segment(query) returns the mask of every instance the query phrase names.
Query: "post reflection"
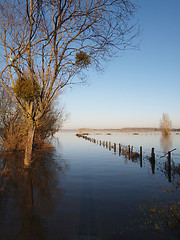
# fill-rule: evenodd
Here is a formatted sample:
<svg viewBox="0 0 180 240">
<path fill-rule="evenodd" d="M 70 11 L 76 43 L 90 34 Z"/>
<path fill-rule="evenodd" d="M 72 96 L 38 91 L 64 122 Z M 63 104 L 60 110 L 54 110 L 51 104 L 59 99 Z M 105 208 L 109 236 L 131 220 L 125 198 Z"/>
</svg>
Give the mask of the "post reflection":
<svg viewBox="0 0 180 240">
<path fill-rule="evenodd" d="M 59 188 L 59 174 L 64 174 L 68 167 L 65 162 L 58 164 L 55 162 L 54 151 L 42 153 L 36 153 L 36 160 L 34 165 L 28 169 L 23 169 L 23 156 L 20 154 L 10 154 L 5 156 L 2 160 L 0 166 L 0 177 L 2 180 L 0 184 L 1 192 L 0 190 L 0 220 L 1 224 L 0 239 L 21 239 L 25 240 L 34 239 L 45 239 L 47 229 L 45 221 L 47 217 L 51 215 L 55 211 L 57 204 L 60 200 L 63 194 L 63 190 Z M 11 201 L 14 205 L 14 211 L 9 214 L 9 219 L 6 220 L 6 216 L 1 213 L 4 212 L 8 213 L 11 208 L 12 210 Z M 9 228 L 9 224 L 13 219 L 17 219 L 11 232 Z"/>
</svg>

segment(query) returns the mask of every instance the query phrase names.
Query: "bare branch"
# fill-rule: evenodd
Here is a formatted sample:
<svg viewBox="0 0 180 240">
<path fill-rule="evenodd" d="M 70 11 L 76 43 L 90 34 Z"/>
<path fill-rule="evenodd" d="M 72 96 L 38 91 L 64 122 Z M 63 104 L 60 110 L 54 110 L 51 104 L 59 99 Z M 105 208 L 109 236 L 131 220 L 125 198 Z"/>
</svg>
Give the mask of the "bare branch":
<svg viewBox="0 0 180 240">
<path fill-rule="evenodd" d="M 1 74 L 2 84 L 13 99 L 17 102 L 24 113 L 27 112 L 27 116 L 31 121 L 35 121 L 44 115 L 52 101 L 55 99 L 61 89 L 72 84 L 74 77 L 85 70 L 81 64 L 76 64 L 76 53 L 82 51 L 86 53 L 91 58 L 91 63 L 98 67 L 102 60 L 107 60 L 112 56 L 117 49 L 124 49 L 127 47 L 133 47 L 132 42 L 138 33 L 136 25 L 131 21 L 136 9 L 130 0 L 82 0 L 84 1 L 76 0 L 41 0 L 43 1 L 35 0 L 5 0 L 0 6 L 1 17 L 0 24 L 0 36 L 1 58 L 3 63 L 1 67 Z M 25 79 L 27 72 L 31 78 L 27 78 L 33 83 L 39 85 L 40 89 L 40 93 L 39 97 L 29 101 L 22 99 L 18 99 L 13 90 L 17 83 L 18 79 Z M 9 85 L 4 85 L 4 79 L 9 77 Z"/>
</svg>

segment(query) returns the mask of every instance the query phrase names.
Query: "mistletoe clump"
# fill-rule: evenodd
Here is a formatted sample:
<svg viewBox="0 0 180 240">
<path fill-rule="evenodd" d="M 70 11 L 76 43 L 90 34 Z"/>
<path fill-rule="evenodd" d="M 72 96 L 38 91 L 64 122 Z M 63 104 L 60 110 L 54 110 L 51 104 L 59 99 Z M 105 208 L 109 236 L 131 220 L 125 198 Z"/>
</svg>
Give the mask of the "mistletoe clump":
<svg viewBox="0 0 180 240">
<path fill-rule="evenodd" d="M 91 63 L 90 58 L 90 57 L 86 52 L 80 51 L 81 52 L 77 52 L 76 55 L 76 64 L 80 66 L 81 67 L 86 67 Z"/>
<path fill-rule="evenodd" d="M 17 97 L 24 99 L 26 101 L 33 101 L 39 97 L 40 93 L 40 87 L 38 83 L 34 80 L 30 80 L 32 79 L 25 77 L 27 78 L 18 78 L 16 82 L 15 86 L 13 90 Z"/>
</svg>

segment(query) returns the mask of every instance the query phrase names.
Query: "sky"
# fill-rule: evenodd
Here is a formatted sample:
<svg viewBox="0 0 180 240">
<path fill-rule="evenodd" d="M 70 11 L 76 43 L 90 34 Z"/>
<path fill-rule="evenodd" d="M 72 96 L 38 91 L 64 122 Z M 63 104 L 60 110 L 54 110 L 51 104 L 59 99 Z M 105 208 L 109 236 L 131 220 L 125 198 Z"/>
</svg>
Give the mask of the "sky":
<svg viewBox="0 0 180 240">
<path fill-rule="evenodd" d="M 105 71 L 102 73 L 98 73 L 91 68 L 88 72 L 87 84 L 83 85 L 73 85 L 72 88 L 66 88 L 61 98 L 62 103 L 68 116 L 68 118 L 64 124 L 63 129 L 86 128 L 114 128 L 137 127 L 158 127 L 163 113 L 167 113 L 172 121 L 172 128 L 180 128 L 180 0 L 135 0 L 139 7 L 135 18 L 138 20 L 141 28 L 141 36 L 137 39 L 140 43 L 140 49 L 123 51 L 119 52 L 117 57 L 112 58 L 110 62 L 104 64 Z"/>
</svg>

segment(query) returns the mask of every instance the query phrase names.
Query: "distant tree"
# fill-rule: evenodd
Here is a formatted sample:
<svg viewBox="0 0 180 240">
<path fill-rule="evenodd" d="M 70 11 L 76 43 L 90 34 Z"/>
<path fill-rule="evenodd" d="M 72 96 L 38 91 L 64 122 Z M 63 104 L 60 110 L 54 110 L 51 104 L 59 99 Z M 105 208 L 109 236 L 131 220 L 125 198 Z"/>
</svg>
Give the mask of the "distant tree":
<svg viewBox="0 0 180 240">
<path fill-rule="evenodd" d="M 169 117 L 167 113 L 163 113 L 162 119 L 160 121 L 160 128 L 162 132 L 163 135 L 168 135 L 170 133 L 172 126 L 172 122 Z"/>
<path fill-rule="evenodd" d="M 117 49 L 124 49 L 129 46 L 132 46 L 132 41 L 138 32 L 136 25 L 131 20 L 136 8 L 130 0 L 37 0 L 5 0 L 0 2 L 0 59 L 1 63 L 0 78 L 0 83 L 16 103 L 18 107 L 21 111 L 28 125 L 28 130 L 24 160 L 25 166 L 29 166 L 31 162 L 31 156 L 35 130 L 39 122 L 48 111 L 52 102 L 57 96 L 62 88 L 72 83 L 73 79 L 91 64 L 98 67 L 101 61 L 109 59 Z"/>
</svg>

